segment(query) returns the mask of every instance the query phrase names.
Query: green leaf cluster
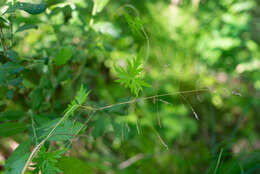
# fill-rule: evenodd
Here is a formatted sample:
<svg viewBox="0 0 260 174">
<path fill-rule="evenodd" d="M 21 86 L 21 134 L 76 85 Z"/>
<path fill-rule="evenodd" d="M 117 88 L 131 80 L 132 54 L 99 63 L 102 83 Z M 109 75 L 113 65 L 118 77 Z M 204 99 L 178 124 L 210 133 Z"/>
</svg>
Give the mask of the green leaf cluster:
<svg viewBox="0 0 260 174">
<path fill-rule="evenodd" d="M 144 70 L 142 60 L 142 51 L 140 51 L 137 57 L 131 60 L 127 59 L 127 64 L 126 68 L 124 68 L 120 66 L 114 66 L 114 68 L 117 73 L 117 76 L 119 79 L 115 81 L 118 82 L 126 88 L 130 88 L 132 95 L 133 93 L 136 97 L 140 94 L 138 93 L 143 90 L 143 87 L 149 87 L 149 83 L 148 85 L 143 79 L 142 75 Z"/>
<path fill-rule="evenodd" d="M 74 100 L 70 101 L 72 102 L 70 103 L 65 111 L 65 112 L 67 115 L 67 117 L 74 114 L 74 111 L 78 109 L 80 106 L 81 105 L 85 102 L 90 92 L 89 90 L 87 93 L 87 91 L 82 84 L 79 90 L 78 90 Z"/>
<path fill-rule="evenodd" d="M 131 17 L 128 13 L 124 12 L 124 15 L 127 22 L 130 28 L 132 33 L 135 35 L 142 36 L 142 27 L 143 23 L 141 19 L 138 18 L 140 17 Z"/>
<path fill-rule="evenodd" d="M 46 150 L 48 149 L 43 146 L 42 147 L 38 153 L 36 158 L 32 161 L 36 164 L 33 167 L 37 168 L 33 171 L 34 174 L 38 174 L 41 170 L 42 173 L 49 174 L 55 174 L 62 171 L 57 167 L 58 159 L 60 159 L 63 153 L 64 154 L 66 151 L 66 149 L 63 149 L 55 151 L 54 150 L 50 148 L 50 150 L 48 151 Z"/>
</svg>

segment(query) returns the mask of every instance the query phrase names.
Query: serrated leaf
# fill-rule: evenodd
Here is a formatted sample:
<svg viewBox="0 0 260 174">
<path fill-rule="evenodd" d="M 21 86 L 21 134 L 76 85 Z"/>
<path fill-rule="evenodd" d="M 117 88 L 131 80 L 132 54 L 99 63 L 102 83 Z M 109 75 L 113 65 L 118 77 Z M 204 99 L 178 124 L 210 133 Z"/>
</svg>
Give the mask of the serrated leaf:
<svg viewBox="0 0 260 174">
<path fill-rule="evenodd" d="M 30 14 L 38 14 L 44 12 L 46 9 L 46 4 L 44 3 L 34 4 L 30 3 L 18 2 L 16 3 L 12 6 L 9 7 L 5 13 L 12 13 L 16 11 L 17 10 L 22 10 Z"/>
<path fill-rule="evenodd" d="M 86 88 L 85 90 L 83 85 L 81 85 L 80 89 L 79 89 L 75 98 L 76 102 L 80 105 L 81 105 L 86 101 L 88 94 L 89 96 L 90 91 L 86 92 Z"/>
<path fill-rule="evenodd" d="M 137 17 L 132 17 L 127 13 L 125 11 L 124 15 L 127 22 L 130 28 L 132 33 L 135 35 L 143 36 L 142 35 L 142 21 Z"/>
<path fill-rule="evenodd" d="M 43 146 L 42 146 L 40 150 L 37 155 L 37 157 L 32 161 L 36 164 L 33 166 L 37 169 L 34 170 L 34 173 L 38 173 L 41 171 L 45 173 L 46 174 L 53 174 L 62 172 L 57 166 L 58 159 L 60 159 L 62 154 L 64 154 L 66 151 L 66 149 L 56 150 L 58 151 L 53 151 L 52 149 L 48 150 Z"/>
<path fill-rule="evenodd" d="M 13 122 L 7 122 L 5 123 L 1 123 L 0 126 L 0 137 L 5 137 L 14 135 L 20 133 L 24 132 L 27 128 L 27 125 L 25 123 Z"/>
<path fill-rule="evenodd" d="M 58 54 L 54 60 L 55 64 L 58 65 L 62 65 L 67 63 L 71 57 L 73 53 L 73 50 L 71 46 L 65 46 L 67 47 L 63 47 Z"/>
<path fill-rule="evenodd" d="M 38 26 L 33 24 L 25 24 L 21 26 L 17 29 L 16 33 L 17 32 L 20 32 L 31 29 L 38 29 Z"/>
<path fill-rule="evenodd" d="M 21 174 L 24 166 L 29 156 L 29 154 L 27 153 L 31 145 L 31 142 L 27 140 L 19 145 L 8 159 L 7 159 L 5 167 L 6 168 L 5 173 L 6 174 Z"/>
<path fill-rule="evenodd" d="M 65 112 L 67 115 L 68 118 L 71 115 L 73 115 L 75 110 L 79 108 L 78 107 L 84 103 L 87 98 L 88 94 L 89 96 L 90 91 L 86 92 L 86 91 L 83 86 L 82 84 L 80 88 L 77 92 L 77 95 L 76 95 L 74 100 L 70 101 L 72 102 L 70 103 L 65 111 Z"/>
<path fill-rule="evenodd" d="M 141 58 L 142 53 L 141 50 L 136 58 L 134 58 L 131 62 L 128 58 L 127 62 L 127 66 L 125 69 L 121 67 L 114 66 L 114 68 L 117 73 L 119 79 L 115 81 L 118 82 L 126 88 L 130 88 L 131 92 L 132 93 L 136 96 L 138 96 L 140 91 L 144 90 L 143 89 L 142 87 L 147 87 L 151 85 L 149 85 L 143 81 L 142 76 L 143 69 L 142 60 L 142 56 Z"/>
<path fill-rule="evenodd" d="M 71 139 L 76 135 L 83 125 L 79 122 L 74 122 L 70 120 L 66 120 L 63 124 L 57 127 L 53 133 L 53 135 L 48 139 L 49 141 L 53 140 L 58 141 L 63 141 Z M 56 119 L 39 126 L 36 131 L 37 137 L 37 138 L 41 140 L 45 138 L 50 132 L 55 125 L 57 124 L 60 119 Z"/>
</svg>

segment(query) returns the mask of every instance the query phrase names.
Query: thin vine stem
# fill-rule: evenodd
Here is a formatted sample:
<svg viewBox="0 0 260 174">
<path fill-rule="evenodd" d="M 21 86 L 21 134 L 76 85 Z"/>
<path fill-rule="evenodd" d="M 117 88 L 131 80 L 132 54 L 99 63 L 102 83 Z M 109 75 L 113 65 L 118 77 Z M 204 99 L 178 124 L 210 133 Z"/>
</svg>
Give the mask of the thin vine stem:
<svg viewBox="0 0 260 174">
<path fill-rule="evenodd" d="M 144 97 L 135 98 L 124 102 L 121 102 L 105 106 L 101 107 L 95 107 L 97 108 L 88 105 L 80 106 L 82 108 L 87 109 L 85 110 L 100 111 L 106 109 L 107 109 L 117 106 L 128 104 L 134 103 L 139 100 L 144 100 L 155 99 L 159 97 L 170 96 L 181 94 L 184 94 L 198 92 L 209 91 L 209 89 L 205 89 L 207 88 L 203 89 L 193 90 L 185 91 L 181 91 L 173 93 L 168 93 L 156 95 Z"/>
<path fill-rule="evenodd" d="M 197 90 L 181 91 L 173 93 L 168 93 L 151 96 L 143 97 L 136 98 L 125 102 L 116 103 L 114 104 L 96 108 L 90 106 L 80 105 L 76 105 L 71 108 L 70 108 L 56 124 L 52 129 L 45 139 L 42 140 L 39 144 L 34 147 L 28 159 L 27 160 L 25 165 L 22 171 L 22 174 L 26 174 L 25 173 L 30 164 L 32 160 L 38 152 L 43 144 L 54 134 L 54 132 L 59 125 L 62 124 L 69 115 L 74 109 L 74 107 L 80 107 L 90 111 L 91 113 L 89 117 L 78 132 L 77 131 L 77 135 L 83 127 L 87 124 L 92 117 L 96 111 L 100 111 L 102 110 L 111 108 L 116 106 L 123 105 L 127 104 L 134 103 L 139 100 L 144 100 L 155 99 L 159 97 L 176 95 L 179 94 L 184 94 L 198 92 L 208 91 L 210 89 L 199 89 Z M 70 144 L 71 145 L 72 141 Z"/>
<path fill-rule="evenodd" d="M 144 65 L 146 64 L 149 58 L 150 52 L 150 40 L 147 33 L 146 32 L 143 26 L 143 24 L 141 28 L 141 29 L 143 33 L 147 43 L 147 46 L 145 58 Z M 139 11 L 132 5 L 130 4 L 126 4 L 122 6 L 116 11 L 118 11 L 123 8 L 128 8 L 134 11 L 135 15 L 139 18 L 137 19 L 140 19 L 140 15 Z"/>
<path fill-rule="evenodd" d="M 79 106 L 77 105 L 74 106 L 69 109 L 64 115 L 57 123 L 52 129 L 45 139 L 42 140 L 39 144 L 34 147 L 29 157 L 26 162 L 26 163 L 22 171 L 22 174 L 26 174 L 25 173 L 30 164 L 32 160 L 38 152 L 43 144 L 51 137 L 58 126 L 69 116 L 74 109 L 75 108 Z"/>
</svg>

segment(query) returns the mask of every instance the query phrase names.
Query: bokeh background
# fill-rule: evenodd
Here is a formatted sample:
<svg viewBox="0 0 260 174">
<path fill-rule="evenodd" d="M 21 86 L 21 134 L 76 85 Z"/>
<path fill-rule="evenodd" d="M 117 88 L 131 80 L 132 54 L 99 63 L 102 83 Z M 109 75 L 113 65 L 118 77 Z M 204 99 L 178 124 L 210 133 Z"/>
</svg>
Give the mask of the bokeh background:
<svg viewBox="0 0 260 174">
<path fill-rule="evenodd" d="M 259 137 L 260 121 L 260 2 L 256 0 L 113 0 L 108 1 L 102 10 L 92 17 L 93 0 L 47 0 L 47 12 L 37 15 L 31 15 L 21 12 L 16 15 L 14 29 L 26 22 L 38 25 L 38 29 L 25 31 L 15 34 L 15 43 L 13 48 L 23 61 L 18 67 L 23 68 L 10 78 L 7 86 L 0 77 L 0 111 L 0 123 L 18 122 L 27 126 L 21 131 L 11 136 L 0 136 L 0 157 L 1 173 L 3 173 L 5 162 L 17 145 L 32 136 L 31 126 L 33 117 L 36 127 L 45 121 L 59 118 L 81 84 L 91 90 L 87 103 L 93 106 L 103 106 L 133 99 L 131 92 L 115 81 L 117 77 L 113 65 L 118 64 L 124 66 L 127 60 L 135 57 L 141 49 L 147 52 L 147 40 L 143 35 L 133 34 L 126 21 L 124 11 L 131 16 L 137 16 L 136 9 L 149 39 L 149 58 L 144 67 L 144 80 L 152 87 L 145 87 L 139 97 L 150 96 L 168 93 L 172 95 L 146 100 L 139 100 L 134 103 L 117 106 L 97 112 L 90 121 L 86 129 L 76 136 L 69 151 L 57 163 L 65 173 L 93 173 L 156 174 L 160 173 L 193 174 L 205 173 L 220 174 L 255 174 L 260 172 L 260 141 Z M 58 66 L 52 62 L 58 51 L 65 45 L 70 45 L 72 57 L 66 65 Z M 84 123 L 88 114 L 86 110 L 80 110 L 72 119 L 78 122 Z M 64 142 L 51 144 L 57 149 L 65 147 Z M 13 119 L 4 119 L 7 114 L 13 114 Z M 194 91 L 192 92 L 179 94 L 178 91 Z"/>
</svg>

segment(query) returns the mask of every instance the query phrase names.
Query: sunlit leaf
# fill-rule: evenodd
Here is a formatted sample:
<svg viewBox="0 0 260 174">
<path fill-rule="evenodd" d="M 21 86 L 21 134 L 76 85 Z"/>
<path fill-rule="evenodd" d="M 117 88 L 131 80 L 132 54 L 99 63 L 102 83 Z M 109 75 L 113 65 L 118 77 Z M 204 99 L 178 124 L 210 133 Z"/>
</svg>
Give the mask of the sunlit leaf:
<svg viewBox="0 0 260 174">
<path fill-rule="evenodd" d="M 73 48 L 70 46 L 66 46 L 62 48 L 54 60 L 55 64 L 58 65 L 62 65 L 67 63 L 71 57 L 73 53 Z"/>
<path fill-rule="evenodd" d="M 108 22 L 98 22 L 94 24 L 93 27 L 96 32 L 101 32 L 99 33 L 110 35 L 114 37 L 118 37 L 120 32 L 112 23 Z"/>
<path fill-rule="evenodd" d="M 96 12 L 98 13 L 101 12 L 106 5 L 109 1 L 110 0 L 94 0 L 94 5 L 95 3 L 94 8 L 96 8 Z"/>
<path fill-rule="evenodd" d="M 136 96 L 138 96 L 140 91 L 144 90 L 143 89 L 142 87 L 149 87 L 149 83 L 148 85 L 142 78 L 143 69 L 142 60 L 141 55 L 142 57 L 142 52 L 140 51 L 137 57 L 132 60 L 127 60 L 127 67 L 125 68 L 114 66 L 116 72 L 119 79 L 115 81 L 117 81 L 118 82 L 126 88 L 130 88 L 131 92 L 132 93 Z"/>
</svg>

